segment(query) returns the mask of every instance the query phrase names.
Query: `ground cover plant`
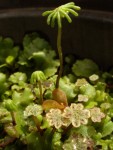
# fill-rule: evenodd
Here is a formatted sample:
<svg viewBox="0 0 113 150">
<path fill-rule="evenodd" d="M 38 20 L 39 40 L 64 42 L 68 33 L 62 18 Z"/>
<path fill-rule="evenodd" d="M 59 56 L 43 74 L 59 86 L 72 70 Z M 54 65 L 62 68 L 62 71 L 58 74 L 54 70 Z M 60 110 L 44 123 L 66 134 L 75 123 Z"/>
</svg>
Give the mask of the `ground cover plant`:
<svg viewBox="0 0 113 150">
<path fill-rule="evenodd" d="M 16 150 L 20 149 L 27 150 L 49 150 L 101 150 L 106 150 L 113 149 L 113 142 L 112 144 L 113 136 L 113 70 L 103 72 L 94 61 L 86 58 L 82 60 L 75 59 L 73 55 L 62 57 L 61 37 L 62 25 L 62 19 L 65 18 L 70 22 L 72 21 L 69 15 L 69 12 L 75 16 L 79 16 L 77 12 L 80 8 L 71 2 L 52 10 L 43 13 L 44 16 L 48 15 L 47 23 L 54 27 L 55 23 L 58 22 L 58 32 L 57 45 L 59 58 L 56 53 L 52 48 L 50 44 L 37 33 L 33 33 L 25 35 L 22 47 L 16 46 L 11 38 L 6 38 L 0 37 L 0 150 Z"/>
</svg>

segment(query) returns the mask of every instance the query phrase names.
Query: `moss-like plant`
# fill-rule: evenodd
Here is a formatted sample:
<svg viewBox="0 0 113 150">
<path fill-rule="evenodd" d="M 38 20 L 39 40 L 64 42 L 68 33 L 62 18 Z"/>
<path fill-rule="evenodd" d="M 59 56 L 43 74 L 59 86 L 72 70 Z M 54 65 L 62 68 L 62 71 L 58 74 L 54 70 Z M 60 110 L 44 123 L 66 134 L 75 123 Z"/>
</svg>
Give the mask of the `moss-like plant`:
<svg viewBox="0 0 113 150">
<path fill-rule="evenodd" d="M 71 16 L 70 18 L 69 13 L 73 14 L 76 18 L 78 15 L 78 13 L 76 11 L 80 10 L 80 7 L 75 5 L 74 2 L 70 2 L 70 3 L 65 4 L 53 10 L 47 11 L 43 13 L 43 16 L 48 16 L 47 19 L 47 23 L 49 26 L 50 24 L 52 28 L 53 27 L 55 26 L 55 22 L 57 21 L 58 27 L 57 42 L 57 48 L 60 61 L 60 68 L 58 74 L 58 76 L 56 82 L 56 88 L 60 87 L 59 86 L 59 82 L 61 75 L 62 77 L 63 67 L 63 58 L 61 42 L 62 28 L 62 19 L 65 18 L 66 18 L 69 23 L 73 22 L 72 21 Z"/>
</svg>

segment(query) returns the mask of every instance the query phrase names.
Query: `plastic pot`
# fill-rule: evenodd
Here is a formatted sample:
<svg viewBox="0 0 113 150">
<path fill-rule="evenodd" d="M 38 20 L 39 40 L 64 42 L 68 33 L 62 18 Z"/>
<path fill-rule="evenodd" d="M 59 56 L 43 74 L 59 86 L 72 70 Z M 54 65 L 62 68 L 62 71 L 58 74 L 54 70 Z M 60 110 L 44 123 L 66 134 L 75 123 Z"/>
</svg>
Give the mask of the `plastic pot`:
<svg viewBox="0 0 113 150">
<path fill-rule="evenodd" d="M 113 64 L 113 47 L 112 43 L 113 37 L 113 13 L 102 11 L 100 11 L 90 10 L 85 9 L 80 11 L 80 16 L 77 18 L 73 18 L 73 22 L 71 24 L 67 23 L 64 19 L 63 26 L 63 35 L 62 40 L 63 52 L 64 54 L 68 54 L 70 53 L 74 54 L 79 58 L 88 58 L 92 59 L 99 65 L 101 69 L 109 69 Z M 50 8 L 42 7 L 44 8 L 27 8 L 15 9 L 1 10 L 0 13 L 0 35 L 7 37 L 7 36 L 12 37 L 15 41 L 15 43 L 21 43 L 23 37 L 26 33 L 36 31 L 40 32 L 43 36 L 49 40 L 55 50 L 56 50 L 56 44 L 57 28 L 53 29 L 46 24 L 46 18 L 42 17 L 41 13 Z"/>
</svg>

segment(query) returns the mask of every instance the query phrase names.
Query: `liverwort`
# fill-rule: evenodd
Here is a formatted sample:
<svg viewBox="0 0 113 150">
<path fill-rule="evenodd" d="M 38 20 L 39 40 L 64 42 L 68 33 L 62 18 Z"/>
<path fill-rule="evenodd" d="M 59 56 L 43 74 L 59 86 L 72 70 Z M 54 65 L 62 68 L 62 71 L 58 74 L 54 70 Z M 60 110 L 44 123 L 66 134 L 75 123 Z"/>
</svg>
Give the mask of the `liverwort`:
<svg viewBox="0 0 113 150">
<path fill-rule="evenodd" d="M 65 18 L 66 18 L 69 23 L 73 22 L 72 21 L 71 17 L 69 16 L 69 12 L 70 13 L 77 17 L 78 15 L 78 13 L 76 11 L 80 10 L 80 7 L 75 5 L 75 3 L 73 2 L 69 2 L 69 3 L 62 5 L 54 9 L 55 10 L 46 11 L 41 15 L 45 16 L 49 16 L 47 18 L 47 24 L 50 25 L 52 26 L 50 27 L 54 27 L 55 25 L 55 21 L 57 21 L 58 27 L 57 42 L 57 47 L 60 63 L 60 67 L 57 78 L 56 83 L 56 88 L 59 88 L 59 81 L 62 75 L 63 69 L 63 61 L 62 48 L 61 44 L 62 34 L 62 19 Z"/>
<path fill-rule="evenodd" d="M 62 5 L 54 9 L 55 10 L 46 11 L 41 15 L 45 16 L 49 16 L 47 18 L 47 23 L 49 26 L 50 24 L 52 28 L 53 26 L 54 28 L 56 21 L 58 26 L 57 41 L 57 47 L 60 63 L 60 69 L 59 67 L 58 75 L 56 81 L 55 89 L 52 94 L 54 100 L 55 100 L 61 104 L 65 105 L 66 107 L 67 105 L 67 98 L 65 93 L 60 89 L 59 88 L 59 82 L 62 75 L 63 69 L 63 56 L 61 43 L 62 37 L 62 19 L 65 18 L 66 18 L 69 23 L 73 22 L 72 21 L 71 16 L 70 18 L 69 13 L 73 14 L 76 18 L 78 15 L 78 13 L 76 11 L 80 10 L 80 7 L 75 5 L 75 3 L 73 2 L 69 2 L 69 3 Z"/>
<path fill-rule="evenodd" d="M 44 102 L 43 101 L 42 87 L 42 82 L 46 80 L 46 78 L 43 72 L 41 71 L 36 71 L 32 73 L 31 78 L 31 83 L 34 84 L 38 84 L 39 89 L 40 93 L 40 103 Z"/>
</svg>

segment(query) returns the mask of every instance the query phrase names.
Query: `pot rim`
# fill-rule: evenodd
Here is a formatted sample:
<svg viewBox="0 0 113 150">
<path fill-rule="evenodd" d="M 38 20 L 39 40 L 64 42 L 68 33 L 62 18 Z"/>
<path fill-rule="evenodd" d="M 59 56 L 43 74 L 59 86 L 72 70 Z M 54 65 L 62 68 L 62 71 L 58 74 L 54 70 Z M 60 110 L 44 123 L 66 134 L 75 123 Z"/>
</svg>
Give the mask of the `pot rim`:
<svg viewBox="0 0 113 150">
<path fill-rule="evenodd" d="M 0 10 L 0 19 L 14 18 L 21 17 L 41 17 L 43 12 L 50 9 L 54 9 L 54 7 L 41 7 L 35 8 L 37 7 L 30 7 L 28 8 L 20 8 L 8 9 Z M 108 12 L 100 10 L 84 9 L 83 9 L 79 12 L 79 16 L 78 19 L 85 19 L 98 21 L 109 22 L 113 23 L 113 14 L 112 12 Z"/>
</svg>

